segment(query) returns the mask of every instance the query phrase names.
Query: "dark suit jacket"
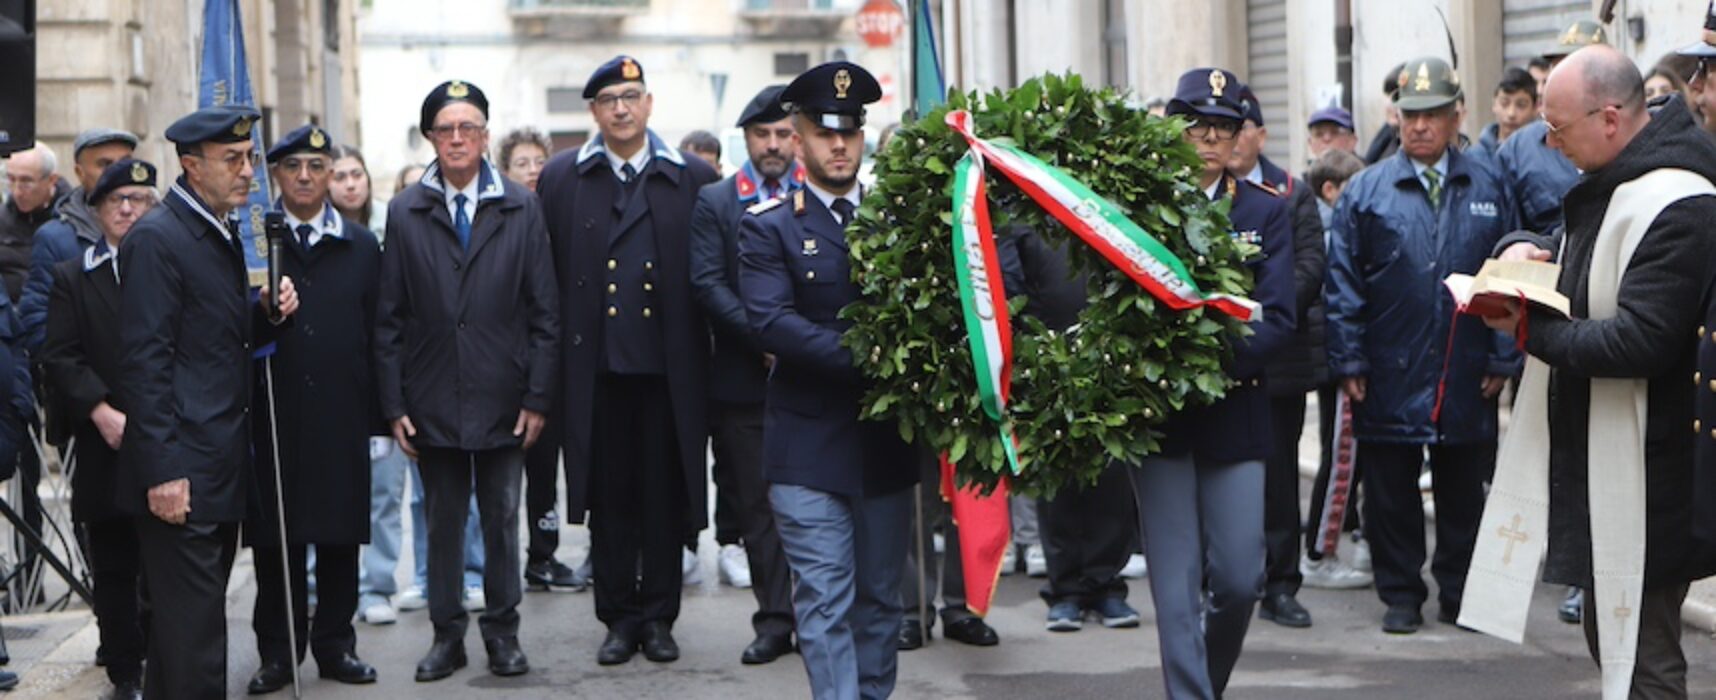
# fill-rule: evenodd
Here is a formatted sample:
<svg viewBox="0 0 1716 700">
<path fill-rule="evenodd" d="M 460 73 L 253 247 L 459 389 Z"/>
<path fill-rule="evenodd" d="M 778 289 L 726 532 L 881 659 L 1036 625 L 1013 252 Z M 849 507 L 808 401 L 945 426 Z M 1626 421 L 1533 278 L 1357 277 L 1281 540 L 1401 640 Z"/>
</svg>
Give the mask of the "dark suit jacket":
<svg viewBox="0 0 1716 700">
<path fill-rule="evenodd" d="M 631 226 L 635 221 L 615 220 L 614 207 L 623 192 L 596 140 L 579 151 L 557 154 L 544 169 L 538 183 L 559 276 L 564 328 L 565 459 L 567 464 L 567 515 L 574 522 L 582 522 L 588 506 L 595 382 L 602 369 L 603 332 L 606 306 L 603 285 L 614 226 Z M 655 235 L 659 287 L 654 291 L 666 355 L 666 377 L 688 496 L 687 526 L 694 531 L 707 523 L 705 450 L 707 438 L 708 329 L 690 286 L 690 219 L 699 189 L 717 179 L 712 169 L 700 159 L 684 157 L 651 134 L 649 147 L 656 154 L 653 166 L 645 170 L 638 195 L 646 199 L 649 224 Z M 634 436 L 638 439 L 661 439 L 666 436 Z"/>
<path fill-rule="evenodd" d="M 81 256 L 50 267 L 52 282 L 47 306 L 45 339 L 40 358 L 54 400 L 47 407 L 50 422 L 76 438 L 76 468 L 73 474 L 72 511 L 77 522 L 97 522 L 125 516 L 117 506 L 115 484 L 117 451 L 107 445 L 89 415 L 103 400 L 122 412 L 126 412 L 112 390 L 119 378 L 120 356 L 118 316 L 120 304 L 119 287 L 110 257 L 86 270 L 86 260 Z"/>
<path fill-rule="evenodd" d="M 802 191 L 765 211 L 741 220 L 739 285 L 749 320 L 763 349 L 777 356 L 765 401 L 764 476 L 769 482 L 797 485 L 849 496 L 873 496 L 896 492 L 918 481 L 917 456 L 892 422 L 861 421 L 858 413 L 866 385 L 851 351 L 840 342 L 852 322 L 839 318 L 839 310 L 861 298 L 851 278 L 845 234 L 826 207 L 810 191 Z"/>
<path fill-rule="evenodd" d="M 418 432 L 413 445 L 474 451 L 519 447 L 523 439 L 512 434 L 521 408 L 548 414 L 556 392 L 560 325 L 554 273 L 540 207 L 528 190 L 503 178 L 486 161 L 481 172 L 468 252 L 461 248 L 433 164 L 424 181 L 403 190 L 389 205 L 387 244 L 383 252 L 375 332 L 377 378 L 383 415 L 390 422 L 408 414 Z"/>
<path fill-rule="evenodd" d="M 738 228 L 746 207 L 757 200 L 740 201 L 736 175 L 701 188 L 691 220 L 691 281 L 698 302 L 707 316 L 713 341 L 713 353 L 708 392 L 712 400 L 730 403 L 757 404 L 763 402 L 767 373 L 738 293 L 739 262 L 738 255 Z"/>
<path fill-rule="evenodd" d="M 236 523 L 244 518 L 251 477 L 250 412 L 254 347 L 272 341 L 277 328 L 268 322 L 262 305 L 252 298 L 241 250 L 202 212 L 182 177 L 160 206 L 143 215 L 124 238 L 118 258 L 123 286 L 119 318 L 120 360 L 119 404 L 130 409 L 120 451 L 116 483 L 120 509 L 135 515 L 148 515 L 146 492 L 157 485 L 182 478 L 189 479 L 192 523 Z"/>
</svg>

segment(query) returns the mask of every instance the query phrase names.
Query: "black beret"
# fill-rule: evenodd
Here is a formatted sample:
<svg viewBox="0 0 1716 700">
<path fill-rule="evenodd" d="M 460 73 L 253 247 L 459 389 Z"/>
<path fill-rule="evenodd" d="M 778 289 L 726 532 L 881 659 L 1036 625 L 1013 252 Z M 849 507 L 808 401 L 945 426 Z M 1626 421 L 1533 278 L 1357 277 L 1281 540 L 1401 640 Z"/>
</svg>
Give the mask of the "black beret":
<svg viewBox="0 0 1716 700">
<path fill-rule="evenodd" d="M 1201 68 L 1188 71 L 1179 78 L 1175 92 L 1165 109 L 1168 115 L 1195 115 L 1221 117 L 1241 121 L 1245 120 L 1247 109 L 1240 96 L 1247 88 L 1230 71 L 1213 68 Z"/>
<path fill-rule="evenodd" d="M 458 80 L 450 80 L 439 85 L 430 92 L 422 104 L 420 115 L 420 130 L 426 137 L 430 134 L 437 114 L 448 105 L 457 102 L 466 102 L 476 107 L 486 120 L 489 116 L 488 103 L 484 94 L 477 86 Z"/>
<path fill-rule="evenodd" d="M 93 189 L 87 193 L 86 203 L 96 205 L 106 196 L 119 188 L 140 185 L 152 188 L 156 186 L 157 169 L 152 164 L 140 160 L 125 158 L 110 164 L 102 173 Z"/>
<path fill-rule="evenodd" d="M 251 140 L 254 124 L 261 118 L 259 113 L 250 107 L 231 105 L 206 107 L 180 118 L 167 128 L 164 134 L 165 138 L 178 145 L 185 146 L 206 143 L 236 143 Z"/>
<path fill-rule="evenodd" d="M 741 114 L 736 124 L 737 127 L 745 127 L 755 123 L 772 123 L 786 118 L 787 112 L 780 102 L 780 96 L 785 89 L 786 85 L 771 85 L 763 89 L 750 101 Z"/>
<path fill-rule="evenodd" d="M 822 64 L 810 69 L 793 80 L 781 94 L 779 100 L 782 106 L 792 112 L 804 114 L 820 126 L 839 131 L 855 130 L 863 126 L 865 118 L 865 105 L 878 101 L 882 96 L 880 85 L 871 73 L 859 65 L 844 60 Z"/>
<path fill-rule="evenodd" d="M 582 97 L 587 100 L 594 99 L 599 91 L 611 85 L 627 82 L 644 82 L 644 74 L 640 64 L 631 56 L 619 55 L 598 67 L 592 74 L 584 86 Z"/>
<path fill-rule="evenodd" d="M 314 125 L 305 125 L 289 133 L 267 151 L 266 160 L 271 166 L 288 155 L 306 152 L 332 156 L 332 144 L 325 131 Z"/>
</svg>

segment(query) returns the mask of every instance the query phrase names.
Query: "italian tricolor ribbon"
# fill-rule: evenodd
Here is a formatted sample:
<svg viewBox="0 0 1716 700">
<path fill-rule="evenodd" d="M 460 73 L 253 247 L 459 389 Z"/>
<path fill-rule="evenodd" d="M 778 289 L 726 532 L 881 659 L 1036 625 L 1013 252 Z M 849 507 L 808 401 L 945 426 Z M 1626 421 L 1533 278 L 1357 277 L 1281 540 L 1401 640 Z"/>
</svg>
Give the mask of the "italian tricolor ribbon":
<svg viewBox="0 0 1716 700">
<path fill-rule="evenodd" d="M 1041 207 L 1157 299 L 1177 311 L 1208 306 L 1245 322 L 1261 314 L 1261 306 L 1250 299 L 1224 294 L 1205 294 L 1192 278 L 1183 261 L 1126 216 L 1121 209 L 1063 171 L 1010 145 L 990 142 L 974 135 L 972 115 L 963 109 L 948 112 L 945 123 L 966 139 L 971 150 L 956 164 L 953 199 L 953 244 L 959 293 L 978 383 L 980 401 L 986 414 L 998 424 L 1010 468 L 1016 475 L 1019 471 L 1016 440 L 1006 410 L 1010 388 L 1012 361 L 1011 331 L 1004 287 L 986 199 L 986 170 L 991 164 Z"/>
</svg>

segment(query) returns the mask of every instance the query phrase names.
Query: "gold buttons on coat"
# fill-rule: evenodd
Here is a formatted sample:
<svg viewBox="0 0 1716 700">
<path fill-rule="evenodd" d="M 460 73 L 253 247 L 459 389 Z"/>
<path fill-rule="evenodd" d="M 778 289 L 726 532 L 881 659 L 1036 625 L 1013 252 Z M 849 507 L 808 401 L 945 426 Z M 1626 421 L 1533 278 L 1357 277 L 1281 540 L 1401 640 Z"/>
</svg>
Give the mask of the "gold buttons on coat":
<svg viewBox="0 0 1716 700">
<path fill-rule="evenodd" d="M 646 271 L 653 271 L 653 262 L 646 261 L 643 266 Z"/>
<path fill-rule="evenodd" d="M 609 259 L 607 263 L 608 270 L 613 270 L 617 269 L 617 260 L 613 259 Z"/>
<path fill-rule="evenodd" d="M 815 280 L 816 275 L 814 270 L 810 270 L 806 272 L 805 277 L 807 281 L 811 281 Z"/>
<path fill-rule="evenodd" d="M 653 292 L 653 284 L 646 281 L 643 285 L 643 290 L 646 292 Z"/>
<path fill-rule="evenodd" d="M 612 318 L 618 316 L 618 311 L 617 307 L 611 306 L 608 309 L 608 316 Z"/>
<path fill-rule="evenodd" d="M 645 307 L 642 311 L 642 316 L 645 318 L 649 318 L 652 316 L 652 312 L 649 307 Z"/>
<path fill-rule="evenodd" d="M 1701 420 L 1695 419 L 1693 426 L 1695 432 L 1701 432 Z"/>
<path fill-rule="evenodd" d="M 617 284 L 610 283 L 607 287 L 608 294 L 612 295 L 617 293 Z"/>
</svg>

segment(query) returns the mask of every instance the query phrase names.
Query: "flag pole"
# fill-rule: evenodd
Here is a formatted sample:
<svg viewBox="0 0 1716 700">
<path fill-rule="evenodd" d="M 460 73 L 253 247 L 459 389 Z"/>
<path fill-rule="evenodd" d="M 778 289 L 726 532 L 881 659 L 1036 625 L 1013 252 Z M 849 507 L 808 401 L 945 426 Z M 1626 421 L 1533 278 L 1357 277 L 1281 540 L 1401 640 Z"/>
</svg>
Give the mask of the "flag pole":
<svg viewBox="0 0 1716 700">
<path fill-rule="evenodd" d="M 268 408 L 276 510 L 285 603 L 286 627 L 288 639 L 292 677 L 293 698 L 302 698 L 301 689 L 292 580 L 283 493 L 282 465 L 280 459 L 279 434 L 274 387 L 273 356 L 265 357 L 265 377 Z"/>
</svg>

